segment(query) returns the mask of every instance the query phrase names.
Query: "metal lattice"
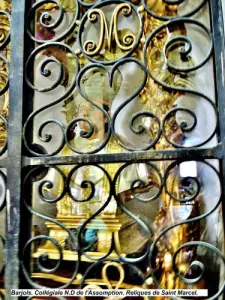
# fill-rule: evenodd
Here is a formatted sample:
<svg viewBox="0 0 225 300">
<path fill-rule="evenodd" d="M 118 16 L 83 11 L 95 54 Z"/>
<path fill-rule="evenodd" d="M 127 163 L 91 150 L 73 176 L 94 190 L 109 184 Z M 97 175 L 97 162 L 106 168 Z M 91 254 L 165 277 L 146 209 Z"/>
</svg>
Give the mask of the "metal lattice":
<svg viewBox="0 0 225 300">
<path fill-rule="evenodd" d="M 216 214 L 219 225 L 223 223 L 222 209 L 224 178 L 224 58 L 224 39 L 221 1 L 187 1 L 183 0 L 137 1 L 112 0 L 100 1 L 62 0 L 20 1 L 12 0 L 12 11 L 6 6 L 0 16 L 7 25 L 11 15 L 11 52 L 9 77 L 1 88 L 0 95 L 7 93 L 9 84 L 9 117 L 7 102 L 1 113 L 0 131 L 4 139 L 1 150 L 1 173 L 3 192 L 6 197 L 6 255 L 5 278 L 6 298 L 10 300 L 10 289 L 21 287 L 42 288 L 46 287 L 105 288 L 188 288 L 203 287 L 209 289 L 209 299 L 216 299 L 224 293 L 224 274 L 223 235 L 214 242 L 202 234 Z M 9 32 L 0 46 L 3 74 L 7 74 L 9 56 L 4 49 L 9 49 Z M 217 282 L 212 287 L 208 280 L 212 268 L 206 262 L 210 256 L 216 267 L 215 275 Z M 205 93 L 201 79 L 213 74 L 215 83 Z M 126 225 L 133 226 L 133 235 L 125 230 Z M 119 277 L 109 272 L 109 268 L 116 268 Z M 202 22 L 202 14 L 206 14 L 208 23 Z M 195 32 L 195 44 L 188 33 Z M 63 110 L 64 119 L 54 112 Z M 197 52 L 198 60 L 192 57 Z M 204 114 L 205 124 L 201 123 Z"/>
</svg>

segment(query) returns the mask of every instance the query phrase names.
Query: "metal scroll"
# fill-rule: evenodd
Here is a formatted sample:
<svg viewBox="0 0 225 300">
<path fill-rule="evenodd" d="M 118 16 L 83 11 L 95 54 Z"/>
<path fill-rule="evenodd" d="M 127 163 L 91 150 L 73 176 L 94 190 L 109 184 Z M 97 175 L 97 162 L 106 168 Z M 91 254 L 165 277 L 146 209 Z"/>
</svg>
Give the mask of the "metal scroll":
<svg viewBox="0 0 225 300">
<path fill-rule="evenodd" d="M 209 89 L 209 82 L 213 75 L 214 37 L 211 30 L 208 11 L 215 8 L 207 1 L 136 1 L 114 0 L 101 1 L 61 0 L 41 0 L 31 5 L 26 16 L 26 34 L 30 48 L 25 64 L 24 79 L 28 93 L 23 102 L 24 106 L 23 139 L 25 156 L 23 162 L 23 183 L 22 204 L 33 227 L 32 234 L 24 241 L 21 256 L 21 267 L 25 280 L 31 287 L 42 288 L 47 286 L 93 288 L 209 288 L 209 299 L 217 299 L 224 291 L 223 269 L 225 261 L 221 245 L 217 245 L 204 229 L 210 227 L 216 214 L 219 221 L 215 225 L 215 235 L 224 231 L 218 228 L 222 221 L 221 202 L 223 195 L 223 185 L 218 162 L 222 155 L 218 145 L 220 112 L 215 100 L 214 85 Z M 211 290 L 207 279 L 212 269 L 205 263 L 210 256 L 216 266 L 217 282 Z M 215 188 L 214 196 L 210 190 L 212 183 Z M 208 72 L 208 79 L 203 73 Z"/>
</svg>

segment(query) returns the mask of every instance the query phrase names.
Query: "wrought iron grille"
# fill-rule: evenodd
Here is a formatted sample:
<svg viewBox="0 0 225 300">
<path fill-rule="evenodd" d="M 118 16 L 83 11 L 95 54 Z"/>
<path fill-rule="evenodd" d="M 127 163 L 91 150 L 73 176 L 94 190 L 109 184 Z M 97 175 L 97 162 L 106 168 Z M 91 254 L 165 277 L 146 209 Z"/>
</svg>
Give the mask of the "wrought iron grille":
<svg viewBox="0 0 225 300">
<path fill-rule="evenodd" d="M 209 299 L 216 299 L 223 296 L 225 282 L 224 277 L 223 191 L 225 166 L 224 159 L 225 134 L 224 75 L 224 37 L 221 1 L 117 0 L 96 1 L 86 0 L 42 0 L 38 1 L 12 0 L 12 12 L 10 0 L 2 0 L 0 4 L 0 13 L 2 38 L 1 51 L 1 94 L 3 104 L 1 114 L 1 164 L 0 179 L 3 214 L 7 216 L 5 242 L 5 272 L 2 298 L 10 299 L 10 289 L 19 287 L 42 288 L 46 287 L 79 288 L 205 288 L 209 290 Z M 9 24 L 11 18 L 11 54 L 9 54 Z M 10 55 L 9 82 L 7 78 Z"/>
</svg>

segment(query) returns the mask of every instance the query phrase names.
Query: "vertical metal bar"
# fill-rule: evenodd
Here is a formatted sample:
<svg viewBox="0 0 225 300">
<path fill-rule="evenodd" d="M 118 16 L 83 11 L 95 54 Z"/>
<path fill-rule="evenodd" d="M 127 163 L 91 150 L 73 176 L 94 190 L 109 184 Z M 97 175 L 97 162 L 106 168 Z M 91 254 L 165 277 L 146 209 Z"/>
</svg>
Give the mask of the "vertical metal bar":
<svg viewBox="0 0 225 300">
<path fill-rule="evenodd" d="M 219 112 L 220 136 L 221 150 L 222 158 L 220 161 L 221 178 L 223 187 L 222 194 L 222 203 L 223 219 L 224 229 L 225 227 L 225 194 L 224 190 L 225 184 L 225 51 L 224 28 L 223 11 L 222 0 L 216 0 L 218 1 L 211 0 L 210 5 L 212 29 L 213 38 L 214 42 L 214 68 L 217 97 L 218 108 Z M 220 298 L 225 300 L 225 294 Z"/>
<path fill-rule="evenodd" d="M 12 0 L 12 10 L 11 33 L 11 54 L 9 93 L 10 97 L 8 135 L 8 160 L 9 158 L 7 174 L 7 199 L 6 250 L 6 262 L 5 277 L 6 299 L 10 299 L 10 289 L 19 287 L 19 245 L 20 223 L 20 212 L 21 190 L 21 161 L 22 139 L 22 114 L 23 92 L 24 50 L 24 27 L 25 5 L 25 0 Z"/>
<path fill-rule="evenodd" d="M 225 51 L 224 28 L 223 15 L 222 4 L 221 0 L 216 1 L 212 0 L 210 2 L 211 10 L 210 8 L 211 14 L 212 31 L 214 43 L 214 69 L 216 85 L 217 100 L 219 113 L 219 119 L 220 129 L 219 136 L 220 134 L 221 152 L 222 158 L 220 162 L 221 170 L 221 175 L 223 182 L 223 187 L 225 187 Z M 223 189 L 222 194 L 223 192 L 223 217 L 225 213 L 225 205 L 224 198 L 225 194 Z"/>
<path fill-rule="evenodd" d="M 225 49 L 224 30 L 223 15 L 222 4 L 221 0 L 216 0 L 218 1 L 211 0 L 210 4 L 211 8 L 211 16 L 212 30 L 214 45 L 214 69 L 216 85 L 217 99 L 219 113 L 220 123 L 219 121 L 220 127 L 220 140 L 223 146 L 223 153 L 225 153 L 225 95 Z"/>
</svg>

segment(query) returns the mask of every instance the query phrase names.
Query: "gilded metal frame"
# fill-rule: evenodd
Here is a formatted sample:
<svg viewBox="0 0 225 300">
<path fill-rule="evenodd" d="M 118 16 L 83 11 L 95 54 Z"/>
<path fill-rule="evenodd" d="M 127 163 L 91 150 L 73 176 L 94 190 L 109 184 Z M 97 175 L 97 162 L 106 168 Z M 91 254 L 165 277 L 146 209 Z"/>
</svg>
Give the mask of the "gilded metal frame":
<svg viewBox="0 0 225 300">
<path fill-rule="evenodd" d="M 6 248 L 5 247 L 6 258 L 5 277 L 6 299 L 10 299 L 10 291 L 12 288 L 27 287 L 23 280 L 24 278 L 20 266 L 20 259 L 23 248 L 30 234 L 27 230 L 29 222 L 24 222 L 26 215 L 24 208 L 23 200 L 21 196 L 23 188 L 22 179 L 29 169 L 45 165 L 56 166 L 65 165 L 106 164 L 104 163 L 123 162 L 123 163 L 168 160 L 194 160 L 217 159 L 220 161 L 221 171 L 220 175 L 222 186 L 225 186 L 225 100 L 224 102 L 225 88 L 224 74 L 225 66 L 225 50 L 222 6 L 222 0 L 210 0 L 210 7 L 212 23 L 212 36 L 214 43 L 213 51 L 214 59 L 217 100 L 219 115 L 219 143 L 216 147 L 208 149 L 199 149 L 195 148 L 158 151 L 140 151 L 118 154 L 83 154 L 67 157 L 40 156 L 30 155 L 27 150 L 23 145 L 23 127 L 24 121 L 31 110 L 31 107 L 24 107 L 24 101 L 25 97 L 30 97 L 32 94 L 25 84 L 25 60 L 29 53 L 32 46 L 27 40 L 25 31 L 26 15 L 29 10 L 29 6 L 25 0 L 12 0 L 11 37 L 11 58 L 9 82 L 10 102 L 9 111 L 8 128 L 7 157 L 1 159 L 0 166 L 7 169 L 7 195 L 6 199 L 7 211 Z M 221 199 L 224 203 L 224 192 Z M 108 0 L 108 4 L 116 1 Z M 225 212 L 223 204 L 223 212 Z"/>
</svg>

